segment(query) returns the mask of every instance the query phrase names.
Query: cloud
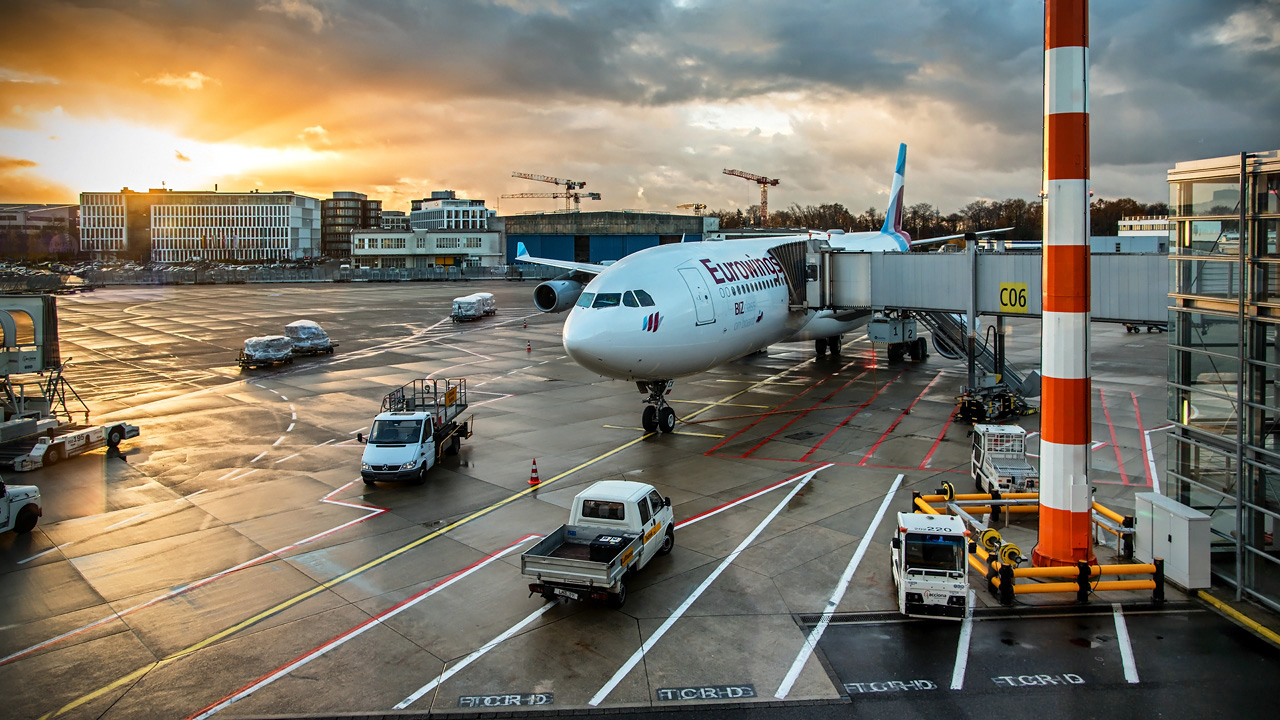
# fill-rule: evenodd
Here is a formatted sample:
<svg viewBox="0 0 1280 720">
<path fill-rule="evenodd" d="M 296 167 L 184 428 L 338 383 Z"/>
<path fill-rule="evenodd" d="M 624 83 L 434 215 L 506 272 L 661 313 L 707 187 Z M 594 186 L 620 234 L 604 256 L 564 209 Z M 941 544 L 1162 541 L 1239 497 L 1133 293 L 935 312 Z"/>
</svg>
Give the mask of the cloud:
<svg viewBox="0 0 1280 720">
<path fill-rule="evenodd" d="M 0 82 L 15 83 L 40 84 L 58 84 L 59 81 L 55 78 L 48 77 L 11 69 L 10 68 L 0 67 Z"/>
<path fill-rule="evenodd" d="M 328 131 L 322 126 L 317 125 L 304 128 L 302 132 L 297 136 L 300 139 L 309 147 L 313 149 L 318 149 L 325 146 L 331 146 L 332 142 L 329 137 Z"/>
<path fill-rule="evenodd" d="M 0 156 L 0 198 L 7 202 L 24 203 L 77 202 L 75 192 L 64 186 L 49 181 L 28 170 L 37 167 L 37 163 L 32 160 Z"/>
<path fill-rule="evenodd" d="M 38 164 L 33 161 L 24 159 L 11 158 L 0 156 L 0 172 L 7 172 L 15 169 L 35 167 Z"/>
<path fill-rule="evenodd" d="M 181 151 L 175 150 L 175 159 L 182 162 L 190 162 L 191 160 L 188 156 L 184 155 Z"/>
<path fill-rule="evenodd" d="M 218 82 L 212 78 L 197 71 L 193 71 L 181 76 L 165 73 L 146 79 L 145 82 L 170 87 L 192 90 L 201 90 L 206 82 Z"/>
<path fill-rule="evenodd" d="M 266 12 L 278 13 L 290 18 L 302 21 L 310 25 L 313 32 L 318 33 L 322 30 L 326 22 L 324 15 L 321 10 L 305 0 L 266 0 L 258 5 L 259 9 Z"/>
</svg>

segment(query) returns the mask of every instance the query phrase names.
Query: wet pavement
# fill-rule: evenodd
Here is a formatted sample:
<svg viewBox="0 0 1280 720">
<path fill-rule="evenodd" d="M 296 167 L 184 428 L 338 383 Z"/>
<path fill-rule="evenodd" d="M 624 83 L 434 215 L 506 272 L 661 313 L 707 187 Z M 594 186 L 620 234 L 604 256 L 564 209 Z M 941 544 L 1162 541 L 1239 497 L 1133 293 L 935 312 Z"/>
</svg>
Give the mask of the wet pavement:
<svg viewBox="0 0 1280 720">
<path fill-rule="evenodd" d="M 785 344 L 677 384 L 670 399 L 684 421 L 673 435 L 644 437 L 639 424 L 642 397 L 631 384 L 603 380 L 568 361 L 558 339 L 563 319 L 532 310 L 532 283 L 351 284 L 118 288 L 58 299 L 63 357 L 74 359 L 67 375 L 99 421 L 129 421 L 143 427 L 120 460 L 99 452 L 8 480 L 40 486 L 46 515 L 31 535 L 0 534 L 0 681 L 10 688 L 6 717 L 173 717 L 450 711 L 597 708 L 812 701 L 920 715 L 941 697 L 975 715 L 983 698 L 1142 693 L 1211 676 L 1237 691 L 1267 687 L 1276 676 L 1276 650 L 1193 604 L 1124 612 L 1138 683 L 1128 682 L 1112 602 L 1143 609 L 1139 593 L 1097 596 L 1103 613 L 1078 615 L 1067 597 L 1036 596 L 1035 604 L 1061 606 L 1062 618 L 981 608 L 970 626 L 962 687 L 952 691 L 963 624 L 899 621 L 888 563 L 892 512 L 909 510 L 910 490 L 931 491 L 946 480 L 968 488 L 968 438 L 952 416 L 964 368 L 943 358 L 889 366 L 882 348 L 849 336 L 840 358 L 814 359 L 811 343 Z M 573 495 L 601 478 L 647 481 L 674 502 L 677 548 L 635 576 L 622 610 L 529 598 L 518 555 L 565 520 Z M 1093 467 L 1098 499 L 1124 513 L 1164 475 L 1165 338 L 1096 325 L 1092 345 L 1095 390 Z M 413 378 L 467 377 L 476 434 L 417 486 L 360 484 L 357 433 L 367 431 L 383 394 Z M 241 372 L 234 360 L 244 337 L 276 333 L 298 318 L 318 321 L 340 346 L 337 352 L 273 369 Z M 498 296 L 498 316 L 459 326 L 448 320 L 450 300 L 479 288 Z M 1011 322 L 1009 359 L 1026 369 L 1038 365 L 1038 324 Z M 824 609 L 835 614 L 813 653 L 805 642 Z M 1033 521 L 1005 533 L 1028 551 L 1036 539 Z M 543 484 L 531 492 L 527 481 L 535 458 Z M 979 606 L 996 605 L 975 580 Z"/>
</svg>

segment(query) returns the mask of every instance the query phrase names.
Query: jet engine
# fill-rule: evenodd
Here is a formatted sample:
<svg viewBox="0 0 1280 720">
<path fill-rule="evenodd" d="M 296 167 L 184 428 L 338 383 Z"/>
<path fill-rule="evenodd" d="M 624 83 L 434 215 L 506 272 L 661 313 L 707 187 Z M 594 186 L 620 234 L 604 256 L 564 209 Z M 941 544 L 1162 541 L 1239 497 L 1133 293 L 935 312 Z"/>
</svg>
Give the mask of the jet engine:
<svg viewBox="0 0 1280 720">
<path fill-rule="evenodd" d="M 551 280 L 539 284 L 534 291 L 534 303 L 539 310 L 545 313 L 556 313 L 563 312 L 573 307 L 584 289 L 584 284 L 573 280 Z"/>
</svg>

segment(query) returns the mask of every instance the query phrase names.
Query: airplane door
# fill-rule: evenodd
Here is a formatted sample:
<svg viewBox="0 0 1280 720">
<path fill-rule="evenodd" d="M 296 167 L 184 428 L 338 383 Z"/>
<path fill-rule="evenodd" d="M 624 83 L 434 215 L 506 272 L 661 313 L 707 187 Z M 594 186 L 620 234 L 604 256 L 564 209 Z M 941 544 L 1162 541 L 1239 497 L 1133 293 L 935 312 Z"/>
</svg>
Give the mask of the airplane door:
<svg viewBox="0 0 1280 720">
<path fill-rule="evenodd" d="M 696 312 L 696 325 L 714 323 L 716 319 L 709 289 L 706 282 L 696 268 L 679 268 L 679 271 L 691 294 Z"/>
</svg>

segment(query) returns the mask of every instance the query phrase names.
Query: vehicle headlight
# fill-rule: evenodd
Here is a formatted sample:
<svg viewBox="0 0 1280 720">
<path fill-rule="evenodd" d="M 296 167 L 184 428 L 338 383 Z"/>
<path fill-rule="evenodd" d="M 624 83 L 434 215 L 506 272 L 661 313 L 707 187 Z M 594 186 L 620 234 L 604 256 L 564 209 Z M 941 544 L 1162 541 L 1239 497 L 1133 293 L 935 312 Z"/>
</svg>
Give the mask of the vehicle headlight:
<svg viewBox="0 0 1280 720">
<path fill-rule="evenodd" d="M 403 464 L 400 467 L 401 470 L 409 470 L 414 469 L 417 465 L 417 461 L 411 461 Z"/>
<path fill-rule="evenodd" d="M 364 462 L 361 462 L 361 469 L 364 470 L 370 470 L 371 468 L 369 464 Z"/>
</svg>

